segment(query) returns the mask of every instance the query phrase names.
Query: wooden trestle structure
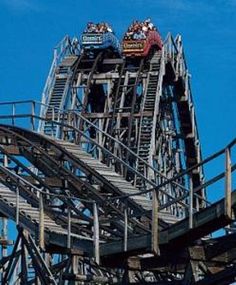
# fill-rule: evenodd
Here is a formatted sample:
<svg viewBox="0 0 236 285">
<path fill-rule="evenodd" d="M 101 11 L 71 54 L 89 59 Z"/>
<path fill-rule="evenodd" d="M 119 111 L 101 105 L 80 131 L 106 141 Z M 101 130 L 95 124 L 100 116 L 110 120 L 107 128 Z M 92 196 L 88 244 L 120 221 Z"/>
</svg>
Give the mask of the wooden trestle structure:
<svg viewBox="0 0 236 285">
<path fill-rule="evenodd" d="M 42 102 L 28 101 L 0 103 L 0 210 L 2 222 L 2 233 L 1 237 L 2 257 L 0 262 L 1 284 L 173 284 L 190 285 L 230 284 L 236 276 L 236 237 L 234 231 L 234 214 L 236 207 L 236 194 L 234 190 L 235 152 L 235 140 L 223 149 L 206 159 L 202 159 L 188 71 L 180 35 L 175 39 L 169 34 L 161 51 L 155 50 L 145 59 L 113 57 L 104 51 L 92 58 L 76 51 L 66 36 L 55 50 L 53 63 L 43 93 Z M 209 179 L 204 178 L 203 169 L 211 163 L 219 168 L 218 160 L 224 158 L 219 171 Z M 206 193 L 210 187 L 215 191 L 221 190 L 225 193 L 214 203 L 208 203 Z M 12 220 L 18 234 L 13 246 L 7 231 L 8 220 Z M 217 237 L 212 236 L 213 232 L 223 228 L 222 234 Z"/>
</svg>

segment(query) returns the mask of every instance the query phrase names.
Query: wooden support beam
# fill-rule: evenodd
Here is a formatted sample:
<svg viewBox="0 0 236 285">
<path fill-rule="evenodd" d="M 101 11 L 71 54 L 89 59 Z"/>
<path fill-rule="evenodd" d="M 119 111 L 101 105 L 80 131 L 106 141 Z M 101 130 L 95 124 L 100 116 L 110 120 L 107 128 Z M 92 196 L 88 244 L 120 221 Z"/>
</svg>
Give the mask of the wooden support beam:
<svg viewBox="0 0 236 285">
<path fill-rule="evenodd" d="M 98 212 L 97 205 L 94 201 L 93 206 L 94 223 L 94 252 L 95 262 L 98 264 L 100 264 L 100 253 L 99 236 L 99 225 Z"/>
<path fill-rule="evenodd" d="M 19 195 L 19 188 L 17 185 L 16 190 L 16 225 L 20 224 L 19 223 L 19 212 L 20 208 Z"/>
<path fill-rule="evenodd" d="M 70 249 L 71 247 L 71 209 L 72 208 L 68 207 L 68 219 L 67 223 L 68 221 L 67 234 L 67 248 Z"/>
<path fill-rule="evenodd" d="M 41 254 L 38 247 L 36 245 L 34 240 L 29 233 L 25 230 L 23 230 L 21 235 L 22 241 L 27 249 L 29 254 L 32 259 L 35 271 L 36 271 L 37 275 L 42 283 L 43 284 L 51 284 L 55 285 L 57 284 L 51 272 Z"/>
<path fill-rule="evenodd" d="M 159 247 L 159 235 L 158 230 L 159 232 L 158 225 L 158 202 L 157 191 L 155 190 L 153 190 L 152 195 L 152 250 L 154 254 L 158 255 L 160 254 Z"/>
<path fill-rule="evenodd" d="M 188 245 L 192 242 L 229 224 L 232 221 L 227 217 L 225 216 L 224 209 L 225 199 L 221 199 L 221 200 L 202 210 L 196 213 L 193 213 L 193 222 L 194 228 L 189 229 L 189 219 L 188 217 L 181 221 L 168 227 L 168 228 L 160 232 L 159 243 L 160 246 L 179 247 Z M 153 241 L 152 240 L 153 234 L 147 234 L 141 236 L 133 237 L 129 237 L 128 242 L 128 246 L 127 251 L 124 255 L 132 254 L 132 256 L 135 251 L 135 254 L 140 253 L 138 254 L 149 252 L 151 251 Z M 113 242 L 106 244 L 101 244 L 101 255 L 106 256 L 121 253 L 124 247 L 123 241 Z M 232 207 L 236 208 L 236 191 L 232 191 Z"/>
<path fill-rule="evenodd" d="M 192 177 L 190 174 L 189 181 L 189 228 L 192 229 L 193 227 L 193 201 L 194 197 L 193 188 Z"/>
<path fill-rule="evenodd" d="M 71 258 L 71 263 L 72 263 L 71 267 L 72 271 L 72 274 L 76 275 L 79 274 L 79 269 L 78 271 L 79 267 L 78 269 L 79 265 L 79 257 L 77 255 L 73 255 Z M 79 285 L 79 283 L 76 279 L 74 285 Z"/>
<path fill-rule="evenodd" d="M 40 193 L 39 200 L 39 245 L 42 250 L 45 250 L 45 244 L 44 229 L 45 231 L 44 226 L 44 208 L 43 195 L 44 194 Z"/>
<path fill-rule="evenodd" d="M 99 119 L 112 118 L 112 115 L 109 113 L 86 113 L 82 115 L 87 119 Z M 145 111 L 141 114 L 142 113 L 136 113 L 134 114 L 134 118 L 139 118 L 143 116 L 148 117 L 153 117 L 153 112 L 151 111 Z M 114 117 L 120 116 L 122 118 L 129 118 L 131 114 L 130 112 L 121 112 L 123 113 L 115 114 L 114 113 Z"/>
<path fill-rule="evenodd" d="M 30 117 L 31 121 L 31 128 L 34 132 L 35 130 L 35 103 L 36 102 L 32 101 L 31 106 L 31 119 Z"/>
<path fill-rule="evenodd" d="M 27 273 L 28 269 L 27 262 L 26 249 L 24 245 L 25 244 L 22 244 L 21 253 L 21 282 L 20 284 L 22 285 L 27 284 Z"/>
<path fill-rule="evenodd" d="M 232 209 L 231 211 L 232 203 L 232 196 L 231 198 L 232 192 L 232 184 L 231 165 L 231 152 L 229 148 L 226 148 L 225 153 L 225 191 L 225 215 L 229 218 L 231 218 L 232 214 Z"/>
<path fill-rule="evenodd" d="M 124 215 L 124 251 L 127 251 L 127 247 L 128 233 L 128 217 L 127 208 L 125 208 Z"/>
<path fill-rule="evenodd" d="M 183 285 L 186 285 L 194 283 L 199 280 L 199 266 L 200 260 L 204 260 L 205 259 L 205 255 L 204 248 L 199 246 L 200 247 L 189 247 L 188 251 L 189 255 L 189 262 L 188 262 L 186 267 Z"/>
<path fill-rule="evenodd" d="M 90 282 L 98 284 L 117 284 L 118 280 L 116 277 L 98 276 L 97 276 L 90 274 L 85 275 L 77 274 L 69 274 L 65 273 L 67 274 L 63 274 L 63 280 L 76 281 L 87 282 L 85 283 Z"/>
<path fill-rule="evenodd" d="M 234 280 L 235 282 L 236 271 L 236 267 L 234 264 L 233 266 L 227 267 L 223 270 L 214 274 L 207 275 L 206 277 L 202 279 L 195 283 L 197 285 L 224 285 L 233 284 Z"/>
<path fill-rule="evenodd" d="M 10 145 L 6 145 L 5 144 L 4 149 L 8 154 L 13 155 L 19 155 L 20 153 L 19 148 L 18 146 Z"/>
<path fill-rule="evenodd" d="M 2 282 L 2 284 L 7 284 L 10 277 L 12 273 L 12 266 L 14 263 L 14 259 L 19 258 L 19 255 L 17 254 L 19 245 L 21 241 L 21 234 L 22 230 L 19 230 L 19 232 L 17 238 L 15 242 L 14 247 L 11 253 L 8 264 L 7 265 L 6 269 L 3 275 L 1 280 Z"/>
<path fill-rule="evenodd" d="M 5 217 L 0 218 L 2 219 L 2 231 L 1 236 L 3 240 L 7 240 L 8 239 L 7 235 L 8 231 L 8 219 Z M 7 245 L 3 244 L 5 245 L 2 245 L 2 257 L 8 256 L 7 255 Z"/>
</svg>

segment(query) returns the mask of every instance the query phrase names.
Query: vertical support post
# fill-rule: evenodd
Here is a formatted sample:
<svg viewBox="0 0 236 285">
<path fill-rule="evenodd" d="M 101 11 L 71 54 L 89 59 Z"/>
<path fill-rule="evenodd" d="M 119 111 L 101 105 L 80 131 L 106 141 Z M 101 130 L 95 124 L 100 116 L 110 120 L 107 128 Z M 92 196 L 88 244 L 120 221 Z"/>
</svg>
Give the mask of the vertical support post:
<svg viewBox="0 0 236 285">
<path fill-rule="evenodd" d="M 71 260 L 72 258 L 71 262 L 72 260 L 72 274 L 77 275 L 79 272 L 78 267 L 79 269 L 79 257 L 76 255 L 72 255 Z M 80 282 L 78 281 L 74 281 L 74 285 L 79 285 Z"/>
<path fill-rule="evenodd" d="M 8 159 L 7 155 L 4 155 L 3 161 L 4 159 L 3 163 L 5 167 L 8 167 Z"/>
<path fill-rule="evenodd" d="M 189 180 L 189 229 L 192 229 L 193 227 L 193 201 L 194 195 L 193 190 L 192 175 L 190 175 Z"/>
<path fill-rule="evenodd" d="M 16 225 L 19 225 L 19 205 L 20 207 L 19 202 L 19 186 L 17 186 L 16 189 Z"/>
<path fill-rule="evenodd" d="M 98 212 L 97 205 L 95 201 L 93 204 L 93 209 L 94 223 L 94 227 L 93 225 L 94 231 L 94 249 L 95 261 L 99 266 L 100 260 L 100 256 L 99 239 L 99 227 Z"/>
<path fill-rule="evenodd" d="M 53 106 L 52 109 L 52 114 L 51 123 L 52 137 L 54 137 L 54 126 L 55 114 L 55 110 Z"/>
<path fill-rule="evenodd" d="M 128 233 L 128 217 L 127 208 L 126 206 L 124 213 L 124 249 L 125 253 L 127 251 L 127 247 Z"/>
<path fill-rule="evenodd" d="M 7 218 L 3 217 L 2 218 L 2 239 L 6 241 L 7 241 L 7 226 L 8 222 Z M 2 245 L 2 257 L 6 257 L 7 255 L 7 247 L 6 245 Z"/>
<path fill-rule="evenodd" d="M 199 211 L 200 207 L 200 202 L 201 204 L 202 206 L 204 202 L 204 201 L 202 197 L 201 198 L 199 197 L 195 197 L 195 202 L 194 200 L 195 204 L 195 208 L 197 212 Z"/>
<path fill-rule="evenodd" d="M 231 165 L 231 152 L 229 148 L 226 148 L 225 153 L 225 191 L 225 215 L 229 218 L 231 218 L 231 209 L 232 203 L 231 199 L 232 199 L 231 195 L 232 189 L 232 175 L 231 170 L 232 172 Z"/>
<path fill-rule="evenodd" d="M 31 125 L 33 132 L 35 129 L 35 103 L 36 102 L 32 101 L 31 108 Z"/>
<path fill-rule="evenodd" d="M 16 107 L 15 109 L 15 103 L 13 103 L 12 108 L 12 124 L 14 127 L 15 123 L 15 111 Z"/>
<path fill-rule="evenodd" d="M 55 47 L 54 52 L 54 62 L 55 60 L 57 65 L 57 49 Z"/>
<path fill-rule="evenodd" d="M 192 127 L 192 136 L 195 136 L 195 125 L 196 127 L 195 120 L 195 110 L 193 104 L 191 108 L 191 113 Z M 187 90 L 189 89 L 185 89 Z M 190 91 L 186 91 L 188 92 Z M 188 78 L 188 75 L 187 76 Z"/>
<path fill-rule="evenodd" d="M 99 145 L 101 145 L 102 147 L 103 141 L 103 137 L 101 136 L 103 136 L 102 132 L 98 132 L 98 139 Z M 100 161 L 102 161 L 103 155 L 101 148 L 98 148 L 98 156 Z M 101 118 L 98 119 L 99 129 L 101 130 L 103 129 L 102 120 Z"/>
<path fill-rule="evenodd" d="M 67 248 L 70 249 L 71 247 L 71 209 L 72 208 L 68 207 L 68 229 L 67 244 Z"/>
<path fill-rule="evenodd" d="M 40 192 L 39 201 L 39 245 L 42 250 L 46 249 L 45 248 L 44 230 L 44 209 L 43 198 L 43 194 L 44 193 Z"/>
<path fill-rule="evenodd" d="M 157 190 L 153 190 L 152 195 L 152 250 L 154 254 L 158 255 L 160 254 L 159 249 L 159 244 L 158 221 L 158 201 Z"/>
<path fill-rule="evenodd" d="M 22 241 L 21 248 L 21 283 L 19 284 L 27 284 L 27 274 L 28 276 L 27 267 L 28 269 L 27 265 L 26 252 L 26 248 L 23 242 Z"/>
<path fill-rule="evenodd" d="M 57 122 L 61 122 L 61 124 L 60 125 L 56 125 L 56 127 L 60 133 L 61 137 L 65 140 L 67 140 L 66 137 L 67 132 L 67 128 L 65 127 L 65 123 L 67 118 L 65 113 L 61 113 L 61 112 L 59 109 L 58 112 L 59 113 Z"/>
<path fill-rule="evenodd" d="M 52 121 L 56 120 L 55 119 L 55 110 L 53 106 L 52 108 Z"/>
<path fill-rule="evenodd" d="M 8 231 L 8 219 L 4 216 L 1 217 L 2 222 L 1 237 L 2 239 L 6 241 L 8 239 L 7 235 Z M 0 257 L 4 257 L 7 256 L 7 247 L 6 245 L 2 245 L 2 250 L 1 252 L 2 256 Z M 7 155 L 4 155 L 3 161 L 4 159 L 3 163 L 5 167 L 8 167 L 8 159 Z"/>
<path fill-rule="evenodd" d="M 138 169 L 138 167 L 137 167 L 139 164 L 139 160 L 140 158 L 139 157 L 135 157 L 135 163 L 134 161 L 135 169 L 139 170 Z M 133 184 L 136 189 L 137 181 L 137 175 L 138 174 L 134 173 Z M 138 133 L 138 130 L 137 131 Z"/>
</svg>

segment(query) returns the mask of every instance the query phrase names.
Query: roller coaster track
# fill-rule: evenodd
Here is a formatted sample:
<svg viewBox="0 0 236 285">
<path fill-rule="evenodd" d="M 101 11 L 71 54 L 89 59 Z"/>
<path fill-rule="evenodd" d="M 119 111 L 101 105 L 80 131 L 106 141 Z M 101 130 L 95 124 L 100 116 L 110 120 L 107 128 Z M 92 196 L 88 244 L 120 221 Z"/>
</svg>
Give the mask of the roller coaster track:
<svg viewBox="0 0 236 285">
<path fill-rule="evenodd" d="M 48 176 L 54 176 L 52 169 L 56 169 L 58 164 L 58 160 L 61 155 L 68 159 L 67 162 L 70 163 L 73 168 L 80 166 L 80 172 L 89 173 L 90 177 L 89 179 L 93 179 L 93 177 L 102 183 L 105 189 L 123 194 L 122 187 L 130 187 L 127 189 L 123 188 L 126 190 L 135 192 L 135 188 L 132 189 L 132 185 L 129 184 L 123 179 L 114 173 L 104 165 L 101 164 L 96 167 L 92 158 L 75 145 L 64 142 L 53 142 L 42 136 L 37 135 L 33 138 L 34 133 L 27 133 L 27 131 L 15 129 L 13 133 L 5 128 L 1 129 L 5 134 L 8 132 L 14 136 L 16 136 L 20 139 L 29 144 L 30 149 L 37 146 L 32 144 L 32 140 L 36 143 L 41 142 L 45 147 L 43 151 L 37 148 L 37 159 L 33 154 L 32 150 L 30 151 L 26 148 L 21 150 L 24 157 L 28 159 L 36 166 Z M 86 183 L 85 179 L 80 179 L 68 170 L 63 169 L 56 175 L 62 179 L 62 177 L 68 177 L 69 188 L 75 188 L 73 192 L 75 195 L 82 194 L 82 199 L 86 197 L 86 194 L 81 193 L 81 185 L 88 186 L 94 194 L 94 199 L 100 201 L 100 203 L 104 203 L 105 201 L 102 195 L 91 185 Z M 129 201 L 132 205 L 132 209 L 137 212 L 148 207 L 148 200 L 140 195 L 136 199 L 136 204 L 133 200 Z M 53 161 L 46 153 L 46 150 L 49 151 L 50 143 L 55 152 L 62 152 L 56 156 L 55 156 Z M 117 209 L 112 205 L 107 211 L 111 216 L 113 210 L 119 215 L 124 216 L 119 209 Z M 120 184 L 114 183 L 117 181 L 111 181 L 114 174 Z M 26 137 L 30 137 L 30 141 L 26 141 Z M 139 223 L 134 221 L 137 227 Z M 39 156 L 39 152 L 42 152 L 41 157 Z M 74 151 L 76 155 L 71 154 Z M 140 224 L 141 228 L 146 228 L 141 225 Z M 20 132 L 20 136 L 16 134 Z M 61 143 L 63 147 L 59 147 Z M 107 172 L 107 176 L 103 174 Z M 43 160 L 47 157 L 47 160 Z M 90 162 L 88 162 L 90 158 Z"/>
<path fill-rule="evenodd" d="M 51 111 L 55 108 L 60 109 L 64 109 L 64 105 L 66 104 L 67 95 L 71 78 L 73 74 L 73 73 L 72 69 L 78 57 L 74 55 L 72 55 L 64 58 L 58 67 L 57 71 L 56 72 L 56 77 L 55 81 L 49 101 L 49 106 L 47 111 L 46 112 L 46 117 L 53 117 L 58 120 L 58 114 Z M 44 133 L 48 134 L 50 135 L 52 131 L 53 133 L 51 134 L 56 135 L 56 130 L 52 130 L 50 125 L 45 124 L 44 127 Z"/>
<path fill-rule="evenodd" d="M 230 223 L 231 222 L 231 218 L 225 214 L 225 200 L 221 200 L 205 209 L 205 211 L 201 211 L 193 215 L 192 219 L 193 219 L 194 228 L 188 230 L 189 223 L 188 218 L 174 225 L 160 233 L 160 246 L 167 244 L 171 247 L 176 248 L 175 244 L 178 243 L 178 248 L 183 245 L 186 246 L 186 236 L 191 242 L 217 229 Z M 26 138 L 30 139 L 31 147 L 37 147 L 31 144 L 36 142 L 40 145 L 43 145 L 52 156 L 53 151 L 40 136 L 34 133 L 24 130 L 12 127 L 8 128 L 12 131 L 7 131 L 6 127 L 1 127 L 1 137 L 5 138 L 0 141 L 5 141 L 7 145 L 11 142 L 15 145 L 19 145 L 25 148 L 26 146 L 22 141 L 26 142 Z M 150 236 L 143 234 L 126 241 L 128 245 L 126 256 L 137 252 L 142 253 L 147 251 L 150 246 Z M 116 245 L 116 242 L 109 244 L 109 242 L 101 246 L 101 256 L 106 255 L 106 260 L 111 253 L 113 257 L 117 253 L 122 254 L 122 245 Z M 37 212 L 36 208 L 33 209 L 23 201 L 21 197 L 20 203 L 21 202 L 22 209 L 20 213 L 20 219 L 24 211 L 25 205 L 27 209 L 26 217 L 35 218 L 37 224 Z M 5 188 L 3 188 L 3 192 L 6 197 L 3 205 L 3 209 L 8 206 L 11 201 L 13 208 L 14 206 L 14 199 L 16 199 L 14 192 L 7 190 L 6 196 L 4 192 Z M 66 233 L 61 230 L 58 230 L 58 225 L 51 226 L 53 224 L 47 217 L 44 222 L 46 227 L 48 222 L 52 230 L 54 228 L 56 232 L 56 236 Z M 14 183 L 5 177 L 0 176 L 6 178 L 1 180 L 2 184 L 7 182 L 6 186 L 15 188 L 17 180 Z M 67 146 L 73 152 L 75 149 L 74 144 L 63 142 L 62 145 Z M 215 181 L 223 177 L 224 177 L 224 172 L 212 180 Z M 235 193 L 233 192 L 232 201 L 233 210 L 235 203 Z M 11 218 L 15 217 L 8 215 L 13 211 L 8 208 L 5 213 Z M 6 175 L 9 170 L 5 169 L 5 172 L 3 172 L 4 168 L 2 166 L 1 171 Z M 24 134 L 17 142 L 15 137 L 19 137 L 19 134 Z M 213 157 L 214 158 L 223 153 L 223 150 Z M 232 165 L 231 171 L 235 170 L 236 166 Z M 28 221 L 26 221 L 23 226 L 27 228 Z M 116 258 L 116 262 L 119 262 L 119 254 Z M 78 155 L 78 146 L 75 151 Z M 13 176 L 8 173 L 8 177 Z M 131 192 L 130 195 L 137 194 Z M 6 134 L 9 132 L 11 136 Z M 84 155 L 83 150 L 81 155 Z M 96 164 L 95 167 L 100 166 Z M 197 164 L 195 168 L 199 167 Z M 203 185 L 204 188 L 207 185 Z M 211 158 L 206 161 L 213 159 Z"/>
<path fill-rule="evenodd" d="M 235 278 L 235 236 L 233 223 L 236 208 L 235 175 L 236 166 L 234 156 L 235 140 L 224 148 L 206 159 L 202 159 L 188 72 L 180 35 L 175 40 L 169 34 L 161 51 L 154 50 L 149 58 L 140 60 L 112 57 L 104 51 L 93 58 L 75 50 L 69 38 L 65 38 L 58 46 L 43 94 L 42 103 L 33 101 L 0 103 L 0 108 L 10 106 L 12 113 L 2 112 L 0 116 L 0 210 L 3 222 L 7 218 L 17 223 L 18 237 L 11 255 L 3 257 L 0 263 L 3 285 L 15 282 L 19 266 L 22 272 L 19 277 L 21 284 L 110 284 L 206 284 L 230 284 Z M 223 158 L 223 170 L 204 180 L 203 168 Z M 224 195 L 212 204 L 207 201 L 204 193 L 212 189 L 223 189 Z M 223 228 L 228 234 L 214 239 L 211 233 Z M 31 112 L 17 111 L 26 104 L 31 106 Z M 1 241 L 2 247 L 7 248 L 6 235 Z"/>
<path fill-rule="evenodd" d="M 63 155 L 63 159 L 72 165 L 75 172 L 75 167 L 79 167 L 80 171 L 84 173 L 89 173 L 90 179 L 96 179 L 100 184 L 108 193 L 102 195 L 111 195 L 113 193 L 119 195 L 117 196 L 139 193 L 137 189 L 129 182 L 109 167 L 97 161 L 90 155 L 84 151 L 77 145 L 64 141 L 58 140 L 54 140 L 21 129 L 9 127 L 9 129 L 0 126 L 2 132 L 6 137 L 8 132 L 10 137 L 19 135 L 19 139 L 24 141 L 28 138 L 27 142 L 29 146 L 33 147 L 32 141 L 33 142 L 44 146 L 44 152 L 42 152 L 42 160 L 51 147 L 56 150 L 52 151 L 58 154 L 53 158 L 59 161 L 61 155 Z M 149 199 L 144 195 L 141 194 L 130 198 L 131 200 L 126 201 L 126 207 L 133 207 L 132 209 L 136 217 L 150 211 L 152 207 Z M 36 166 L 38 162 L 45 172 L 46 170 L 46 165 L 50 163 L 39 160 L 35 161 L 32 150 L 30 154 L 27 149 L 21 152 L 28 159 Z M 168 215 L 165 215 L 165 221 L 168 221 Z M 175 218 L 170 215 L 169 219 L 172 220 Z M 51 169 L 55 168 L 56 166 L 51 165 Z M 69 174 L 68 169 L 67 171 L 67 177 Z M 48 170 L 49 173 L 53 171 Z M 154 183 L 152 186 L 156 186 Z"/>
<path fill-rule="evenodd" d="M 137 154 L 144 160 L 151 164 L 151 145 L 153 145 L 152 138 L 155 137 L 155 124 L 159 106 L 159 102 L 161 94 L 160 88 L 162 79 L 163 81 L 163 70 L 160 69 L 161 65 L 161 61 L 162 53 L 161 51 L 156 51 L 153 56 L 150 63 L 150 71 L 148 75 L 148 80 L 145 94 L 143 99 L 142 106 L 142 113 L 139 128 L 139 137 Z M 144 172 L 144 167 L 143 163 L 139 163 L 137 167 L 138 170 Z M 142 189 L 142 184 L 136 177 L 136 184 Z M 143 112 L 149 112 L 150 114 L 149 116 L 145 116 Z"/>
<path fill-rule="evenodd" d="M 13 181 L 11 179 L 11 185 L 8 187 L 1 186 L 0 190 L 1 202 L 1 212 L 7 217 L 13 220 L 16 220 L 16 213 L 15 209 L 17 208 L 16 202 L 20 203 L 20 209 L 18 214 L 20 223 L 19 224 L 33 234 L 39 235 L 38 231 L 40 222 L 39 217 L 39 209 L 38 205 L 34 207 L 24 199 L 23 200 L 22 193 L 17 200 L 17 196 L 16 192 L 10 190 L 9 188 L 12 188 Z M 45 236 L 48 245 L 54 245 L 65 247 L 67 243 L 67 228 L 63 228 L 60 224 L 58 224 L 54 221 L 55 217 L 51 218 L 45 214 L 44 217 L 44 222 Z M 88 238 L 72 233 L 71 235 L 77 245 L 77 246 L 84 241 L 91 244 L 92 240 Z M 9 185 L 9 182 L 1 181 L 3 185 L 3 183 Z M 19 178 L 19 187 L 22 181 Z M 25 189 L 22 187 L 20 191 L 23 192 Z M 4 171 L 1 167 L 1 175 Z"/>
<path fill-rule="evenodd" d="M 188 168 L 200 162 L 201 158 L 201 154 L 200 143 L 197 126 L 194 106 L 192 96 L 189 77 L 190 77 L 187 67 L 184 54 L 181 36 L 178 36 L 175 41 L 175 48 L 179 51 L 177 57 L 176 63 L 170 62 L 177 76 L 174 87 L 174 93 L 177 98 L 177 105 L 181 127 L 182 133 L 184 137 L 184 141 L 186 150 L 186 156 L 188 157 L 186 162 Z M 203 178 L 204 174 L 201 168 L 194 172 L 192 177 L 193 185 L 196 186 L 200 184 Z M 168 46 L 173 40 L 170 35 L 166 42 Z M 205 196 L 204 191 L 200 195 Z"/>
</svg>

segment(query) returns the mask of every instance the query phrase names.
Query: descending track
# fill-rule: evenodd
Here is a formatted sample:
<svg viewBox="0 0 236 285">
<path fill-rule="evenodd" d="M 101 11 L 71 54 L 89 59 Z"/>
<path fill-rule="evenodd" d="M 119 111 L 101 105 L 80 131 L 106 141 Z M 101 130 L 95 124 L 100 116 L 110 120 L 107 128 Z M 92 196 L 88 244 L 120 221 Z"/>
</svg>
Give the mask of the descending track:
<svg viewBox="0 0 236 285">
<path fill-rule="evenodd" d="M 150 71 L 148 77 L 146 91 L 143 98 L 140 122 L 139 127 L 139 138 L 137 154 L 144 160 L 150 164 L 152 164 L 152 155 L 153 137 L 155 137 L 155 122 L 156 122 L 155 118 L 158 111 L 160 96 L 161 95 L 158 88 L 161 84 L 163 74 L 160 74 L 160 68 L 161 64 L 162 52 L 157 50 L 154 54 L 150 62 Z M 136 168 L 144 173 L 145 166 L 140 162 Z M 140 182 L 136 180 L 137 185 L 142 186 Z M 149 113 L 151 115 L 145 115 L 145 113 Z"/>
<path fill-rule="evenodd" d="M 72 143 L 44 136 L 19 128 L 0 126 L 0 132 L 4 135 L 6 140 L 11 140 L 12 136 L 14 139 L 12 143 L 15 147 L 22 144 L 29 146 L 23 148 L 19 148 L 18 152 L 30 161 L 30 162 L 47 176 L 54 177 L 52 176 L 66 175 L 70 181 L 74 181 L 73 187 L 75 187 L 76 183 L 89 187 L 97 199 L 104 200 L 103 195 L 108 197 L 112 195 L 116 196 L 134 194 L 139 193 L 137 188 L 109 167 L 104 164 L 99 162 L 83 150 L 79 146 Z M 146 214 L 148 217 L 153 205 L 150 200 L 146 195 L 139 194 L 126 200 L 126 207 L 129 206 L 136 217 L 141 216 Z M 59 160 L 64 169 L 59 171 L 59 174 L 51 170 L 55 168 Z M 174 221 L 174 216 L 162 213 L 164 214 L 165 222 Z M 34 152 L 28 150 L 33 147 L 37 147 L 37 158 L 35 157 Z M 81 198 L 85 200 L 86 196 L 81 191 L 79 186 L 77 191 L 81 193 Z M 50 153 L 50 157 L 45 157 L 46 152 Z M 92 180 L 95 184 L 89 184 Z M 96 188 L 100 189 L 101 194 L 96 189 Z M 122 199 L 119 203 L 123 204 Z M 143 179 L 141 175 L 139 179 Z M 76 193 L 74 189 L 73 194 Z M 63 161 L 61 158 L 63 155 Z M 121 207 L 121 205 L 116 206 Z"/>
<path fill-rule="evenodd" d="M 20 204 L 19 219 L 20 222 L 19 225 L 22 226 L 30 232 L 35 235 L 37 232 L 37 236 L 39 235 L 38 231 L 40 222 L 39 207 L 34 207 L 25 199 L 20 195 L 18 202 Z M 45 237 L 47 241 L 47 246 L 56 246 L 65 247 L 67 243 L 67 229 L 56 223 L 52 217 L 45 215 L 44 218 L 44 228 L 46 236 Z M 1 213 L 7 217 L 12 220 L 16 220 L 16 202 L 17 204 L 16 192 L 12 191 L 7 187 L 2 184 L 0 187 L 0 197 Z M 84 241 L 88 244 L 92 244 L 92 239 L 88 238 L 72 233 L 71 236 L 78 248 L 82 248 L 78 245 Z M 7 182 L 6 185 L 10 185 Z M 2 181 L 4 184 L 6 182 Z"/>
<path fill-rule="evenodd" d="M 82 114 L 100 129 L 109 133 L 119 141 L 126 145 L 141 158 L 137 163 L 119 145 L 110 139 L 102 139 L 97 131 L 91 128 L 89 130 L 91 137 L 115 155 L 134 167 L 146 177 L 157 184 L 161 181 L 150 169 L 146 169 L 144 162 L 154 167 L 163 177 L 170 178 L 176 175 L 185 169 L 200 161 L 201 155 L 193 104 L 190 95 L 185 100 L 185 110 L 181 109 L 179 97 L 184 98 L 186 94 L 190 94 L 190 87 L 186 73 L 186 64 L 184 58 L 181 54 L 183 49 L 178 49 L 173 41 L 172 48 L 177 50 L 175 54 L 169 54 L 167 40 L 163 50 L 154 52 L 146 60 L 118 59 L 109 60 L 110 71 L 107 72 L 105 61 L 98 74 L 94 74 L 91 83 L 87 104 L 88 110 Z M 141 190 L 149 189 L 150 185 L 142 184 L 139 177 L 121 168 L 119 172 Z M 203 178 L 203 173 L 200 167 L 192 177 L 194 187 L 201 185 Z M 180 192 L 170 187 L 166 190 L 172 198 Z M 184 86 L 181 90 L 177 90 L 178 82 L 183 82 Z M 79 129 L 86 131 L 88 126 L 79 124 Z M 177 215 L 183 214 L 184 210 L 179 207 Z M 105 159 L 99 154 L 93 154 L 101 160 Z M 181 185 L 186 185 L 187 181 L 178 181 Z M 196 201 L 199 206 L 204 207 L 203 202 Z M 160 197 L 163 203 L 166 202 L 166 197 Z M 199 195 L 204 198 L 204 191 Z M 182 117 L 184 112 L 185 122 Z"/>
<path fill-rule="evenodd" d="M 71 56 L 66 56 L 59 65 L 55 75 L 55 81 L 50 95 L 49 102 L 46 112 L 46 117 L 48 118 L 52 117 L 56 120 L 58 120 L 59 115 L 58 110 L 60 109 L 64 109 L 68 103 L 68 92 L 70 83 L 73 76 L 73 67 L 78 59 L 78 56 L 74 55 L 69 55 Z M 43 130 L 46 134 L 52 135 L 56 136 L 56 129 L 52 130 L 51 126 L 46 123 Z"/>
</svg>

